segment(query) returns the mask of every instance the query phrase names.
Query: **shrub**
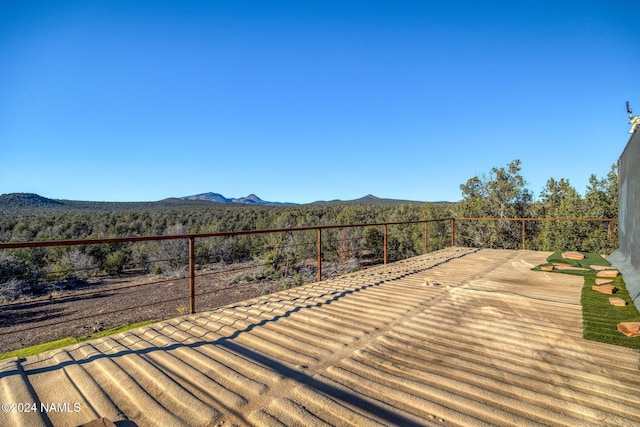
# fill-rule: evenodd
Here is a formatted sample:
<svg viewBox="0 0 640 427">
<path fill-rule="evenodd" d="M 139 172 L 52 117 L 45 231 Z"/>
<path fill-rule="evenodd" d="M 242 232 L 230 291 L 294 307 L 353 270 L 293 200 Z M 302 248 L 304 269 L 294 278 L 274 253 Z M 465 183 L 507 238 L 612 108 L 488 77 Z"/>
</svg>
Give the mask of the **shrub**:
<svg viewBox="0 0 640 427">
<path fill-rule="evenodd" d="M 0 304 L 10 303 L 18 299 L 22 294 L 26 282 L 14 278 L 4 283 L 0 283 Z"/>
<path fill-rule="evenodd" d="M 262 262 L 264 270 L 264 274 L 270 278 L 277 279 L 281 277 L 280 266 L 283 260 L 283 257 L 280 251 L 275 249 L 266 253 Z"/>
<path fill-rule="evenodd" d="M 112 275 L 123 274 L 125 265 L 129 262 L 130 258 L 127 252 L 121 250 L 117 250 L 117 251 L 109 253 L 106 258 L 105 265 L 105 269 L 108 274 Z"/>
<path fill-rule="evenodd" d="M 74 250 L 66 253 L 54 264 L 49 273 L 49 277 L 55 280 L 64 280 L 74 278 L 87 278 L 97 273 L 98 264 L 93 257 L 80 251 L 78 248 Z"/>
<path fill-rule="evenodd" d="M 6 253 L 6 251 L 2 251 L 4 252 L 0 252 L 0 282 L 4 281 L 8 281 L 17 276 L 25 274 L 26 272 L 23 266 L 19 263 L 11 256 Z"/>
</svg>

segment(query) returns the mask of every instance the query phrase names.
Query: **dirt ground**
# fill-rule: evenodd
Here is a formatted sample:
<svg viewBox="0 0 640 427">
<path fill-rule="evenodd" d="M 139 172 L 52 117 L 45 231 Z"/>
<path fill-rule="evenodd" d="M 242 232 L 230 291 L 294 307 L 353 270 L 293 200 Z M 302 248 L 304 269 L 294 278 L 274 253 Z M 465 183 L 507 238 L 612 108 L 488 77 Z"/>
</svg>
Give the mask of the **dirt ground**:
<svg viewBox="0 0 640 427">
<path fill-rule="evenodd" d="M 0 306 L 0 353 L 6 352 L 67 337 L 80 337 L 125 324 L 151 320 L 161 320 L 189 313 L 190 304 L 188 279 L 177 277 L 161 277 L 150 274 L 136 274 L 123 277 L 90 281 L 66 289 L 60 288 L 44 296 L 25 298 L 17 302 Z M 261 266 L 251 262 L 224 266 L 203 268 L 196 272 L 196 290 L 195 307 L 197 312 L 243 300 L 282 289 L 282 283 L 271 280 L 247 282 L 233 279 L 240 275 L 250 275 L 259 271 Z"/>
</svg>

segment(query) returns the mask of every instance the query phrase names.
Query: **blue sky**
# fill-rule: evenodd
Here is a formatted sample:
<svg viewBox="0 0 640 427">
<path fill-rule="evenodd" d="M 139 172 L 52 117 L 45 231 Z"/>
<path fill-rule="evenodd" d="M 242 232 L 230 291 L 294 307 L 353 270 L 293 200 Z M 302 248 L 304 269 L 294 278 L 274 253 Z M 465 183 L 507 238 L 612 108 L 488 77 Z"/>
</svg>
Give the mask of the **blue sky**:
<svg viewBox="0 0 640 427">
<path fill-rule="evenodd" d="M 520 158 L 528 188 L 537 196 L 549 178 L 566 178 L 583 193 L 591 173 L 604 177 L 629 140 L 625 100 L 640 113 L 640 25 L 636 0 L 568 1 L 425 1 L 157 1 L 0 1 L 0 193 L 33 192 L 50 198 L 117 201 L 148 201 L 212 191 L 234 198 L 254 193 L 266 200 L 305 203 L 317 200 L 358 198 L 369 193 L 382 197 L 429 201 L 461 199 L 460 183 Z"/>
</svg>

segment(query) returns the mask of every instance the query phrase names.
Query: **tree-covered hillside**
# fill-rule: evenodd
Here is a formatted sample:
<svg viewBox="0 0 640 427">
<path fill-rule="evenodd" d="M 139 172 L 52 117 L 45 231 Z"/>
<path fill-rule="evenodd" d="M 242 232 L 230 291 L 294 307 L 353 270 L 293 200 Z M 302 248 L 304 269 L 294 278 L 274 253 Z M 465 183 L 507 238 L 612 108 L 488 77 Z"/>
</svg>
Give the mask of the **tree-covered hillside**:
<svg viewBox="0 0 640 427">
<path fill-rule="evenodd" d="M 269 206 L 215 203 L 209 201 L 169 199 L 161 202 L 135 203 L 77 202 L 53 200 L 34 195 L 3 195 L 0 206 L 14 206 L 0 210 L 0 242 L 13 242 L 206 233 L 332 225 L 373 223 L 456 217 L 489 217 L 506 218 L 617 217 L 617 173 L 614 165 L 606 178 L 592 177 L 583 197 L 565 178 L 549 180 L 536 201 L 526 186 L 526 181 L 520 173 L 520 161 L 516 160 L 503 167 L 493 168 L 487 175 L 471 178 L 461 186 L 462 200 L 456 203 L 326 203 L 292 206 Z M 164 241 L 143 243 L 6 250 L 0 252 L 0 281 L 21 280 L 39 281 L 104 274 L 119 274 L 131 269 L 160 272 L 183 268 L 186 264 L 186 241 Z M 198 263 L 231 262 L 254 259 L 263 263 L 266 273 L 276 276 L 303 268 L 304 262 L 317 256 L 317 235 L 313 232 L 297 232 L 226 238 L 199 239 L 196 252 Z M 527 221 L 527 248 L 541 250 L 576 250 L 607 252 L 611 241 L 606 223 Z M 380 261 L 383 237 L 381 227 L 327 229 L 323 233 L 323 258 L 327 261 L 345 264 Z M 521 226 L 519 221 L 457 221 L 456 244 L 462 246 L 504 248 L 519 248 L 521 240 Z M 389 228 L 389 259 L 394 260 L 423 253 L 423 225 L 396 225 Z M 450 245 L 450 224 L 446 222 L 429 224 L 429 251 Z"/>
</svg>

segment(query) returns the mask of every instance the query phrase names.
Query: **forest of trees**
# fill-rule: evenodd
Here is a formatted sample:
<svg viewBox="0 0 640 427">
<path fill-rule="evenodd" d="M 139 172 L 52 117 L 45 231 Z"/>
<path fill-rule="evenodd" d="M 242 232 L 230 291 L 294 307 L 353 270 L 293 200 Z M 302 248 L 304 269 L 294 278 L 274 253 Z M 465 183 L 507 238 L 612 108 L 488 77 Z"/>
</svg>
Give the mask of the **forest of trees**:
<svg viewBox="0 0 640 427">
<path fill-rule="evenodd" d="M 151 208 L 144 204 L 108 211 L 80 207 L 72 210 L 42 210 L 25 208 L 19 211 L 0 211 L 0 242 L 56 240 L 220 232 L 345 224 L 357 224 L 459 217 L 533 218 L 592 217 L 617 218 L 618 195 L 617 172 L 614 165 L 603 179 L 592 175 L 583 197 L 566 179 L 550 179 L 536 199 L 526 187 L 519 160 L 514 160 L 505 167 L 493 168 L 487 175 L 471 178 L 461 186 L 462 200 L 454 203 L 418 203 L 391 205 L 326 204 L 291 206 L 221 205 L 208 202 Z M 174 273 L 186 267 L 187 241 L 159 241 L 153 242 L 4 250 L 0 251 L 0 283 L 35 283 L 72 278 L 84 278 L 101 274 L 116 275 L 132 269 L 159 274 Z M 294 273 L 304 267 L 304 261 L 317 257 L 315 232 L 297 232 L 221 238 L 198 239 L 195 258 L 198 264 L 255 260 L 262 262 L 265 275 L 278 276 Z M 527 250 L 577 250 L 608 253 L 611 240 L 606 222 L 529 221 L 527 225 Z M 323 231 L 323 259 L 329 262 L 358 266 L 380 260 L 383 237 L 381 227 L 331 229 Z M 517 221 L 459 221 L 456 230 L 456 245 L 489 248 L 520 248 L 521 224 Z M 391 261 L 423 253 L 423 225 L 396 225 L 389 228 L 388 248 Z M 429 230 L 429 251 L 450 245 L 450 226 L 447 222 L 431 223 Z"/>
</svg>

